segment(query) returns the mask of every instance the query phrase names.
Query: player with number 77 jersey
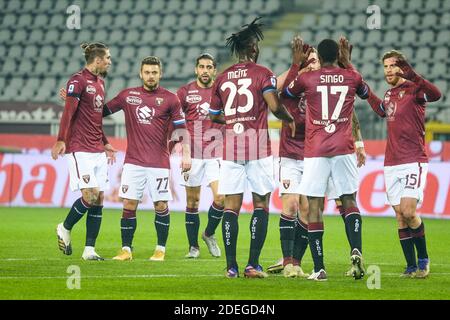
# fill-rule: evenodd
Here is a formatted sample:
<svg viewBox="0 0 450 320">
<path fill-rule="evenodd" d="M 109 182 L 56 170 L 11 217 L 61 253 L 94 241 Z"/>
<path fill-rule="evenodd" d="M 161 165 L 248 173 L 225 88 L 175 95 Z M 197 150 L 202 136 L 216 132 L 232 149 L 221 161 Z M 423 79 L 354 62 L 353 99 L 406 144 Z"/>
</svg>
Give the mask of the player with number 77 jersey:
<svg viewBox="0 0 450 320">
<path fill-rule="evenodd" d="M 358 188 L 358 177 L 351 123 L 356 94 L 363 99 L 368 99 L 369 89 L 358 72 L 350 66 L 345 69 L 338 67 L 338 60 L 341 61 L 340 54 L 344 49 L 348 52 L 349 42 L 345 39 L 341 40 L 339 46 L 334 40 L 325 39 L 318 46 L 318 54 L 321 65 L 321 69 L 300 74 L 291 82 L 287 81 L 282 93 L 288 96 L 298 97 L 303 93 L 306 100 L 305 140 L 304 161 L 304 175 L 299 188 L 299 193 L 308 196 L 310 210 L 308 220 L 308 234 L 310 247 L 314 262 L 314 271 L 308 279 L 322 281 L 327 279 L 323 259 L 322 237 L 323 233 L 322 209 L 330 175 L 333 180 L 337 194 L 342 202 L 345 213 L 345 220 L 346 228 L 349 232 L 349 239 L 351 246 L 351 258 L 353 267 L 357 271 L 354 275 L 355 279 L 360 279 L 365 274 L 362 267 L 361 230 L 361 219 L 356 202 L 356 192 Z"/>
</svg>

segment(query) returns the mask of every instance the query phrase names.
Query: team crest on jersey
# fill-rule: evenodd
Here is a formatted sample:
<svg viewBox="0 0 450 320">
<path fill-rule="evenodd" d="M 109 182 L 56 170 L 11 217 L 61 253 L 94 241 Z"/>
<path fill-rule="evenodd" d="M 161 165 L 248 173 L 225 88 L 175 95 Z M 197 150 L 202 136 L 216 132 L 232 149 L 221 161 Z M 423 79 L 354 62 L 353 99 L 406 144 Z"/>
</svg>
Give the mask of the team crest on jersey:
<svg viewBox="0 0 450 320">
<path fill-rule="evenodd" d="M 90 180 L 90 175 L 83 175 L 82 178 L 85 183 L 88 184 Z"/>
<path fill-rule="evenodd" d="M 140 106 L 136 108 L 136 115 L 139 123 L 144 124 L 150 124 L 155 114 L 155 109 L 147 106 Z"/>
<path fill-rule="evenodd" d="M 186 97 L 186 102 L 189 103 L 197 103 L 201 101 L 202 99 L 203 98 L 199 95 L 189 95 L 187 96 Z"/>
<path fill-rule="evenodd" d="M 96 88 L 92 85 L 88 85 L 86 88 L 86 92 L 90 94 L 95 94 L 96 92 Z"/>
<path fill-rule="evenodd" d="M 288 189 L 290 185 L 290 180 L 283 180 L 282 183 L 283 183 L 283 187 L 286 189 Z"/>
<path fill-rule="evenodd" d="M 138 105 L 142 104 L 142 99 L 139 97 L 131 96 L 127 96 L 126 101 L 129 104 L 134 105 Z"/>
<path fill-rule="evenodd" d="M 159 106 L 163 103 L 164 99 L 162 98 L 157 97 L 155 100 L 157 106 Z"/>
<path fill-rule="evenodd" d="M 125 193 L 128 191 L 129 187 L 128 185 L 122 185 L 122 192 Z"/>
<path fill-rule="evenodd" d="M 401 92 L 400 90 L 398 97 L 399 95 L 399 99 L 402 99 L 405 93 L 405 92 L 403 89 Z"/>
</svg>

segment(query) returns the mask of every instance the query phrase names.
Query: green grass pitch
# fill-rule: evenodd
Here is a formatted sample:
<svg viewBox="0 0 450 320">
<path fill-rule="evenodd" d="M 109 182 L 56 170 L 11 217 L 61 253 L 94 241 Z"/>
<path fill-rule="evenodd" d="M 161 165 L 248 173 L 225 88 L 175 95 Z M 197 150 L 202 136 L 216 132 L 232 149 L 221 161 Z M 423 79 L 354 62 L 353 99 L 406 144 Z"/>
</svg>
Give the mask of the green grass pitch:
<svg viewBox="0 0 450 320">
<path fill-rule="evenodd" d="M 431 260 L 431 276 L 426 280 L 398 278 L 405 264 L 398 239 L 395 218 L 363 218 L 363 245 L 365 266 L 375 265 L 380 268 L 381 289 L 368 289 L 367 278 L 358 281 L 342 276 L 349 266 L 349 251 L 341 217 L 325 217 L 324 254 L 329 281 L 319 283 L 302 279 L 286 279 L 281 275 L 272 275 L 266 279 L 228 279 L 224 278 L 225 258 L 212 258 L 200 238 L 201 257 L 195 261 L 183 258 L 188 249 L 183 214 L 173 212 L 165 262 L 148 262 L 156 243 L 152 212 L 138 210 L 138 224 L 134 244 L 134 260 L 126 262 L 107 260 L 102 262 L 81 260 L 85 231 L 85 221 L 81 220 L 73 229 L 73 255 L 65 256 L 58 250 L 55 229 L 56 225 L 65 217 L 68 209 L 16 208 L 1 207 L 0 215 L 0 299 L 136 299 L 203 300 L 226 299 L 236 300 L 319 299 L 450 299 L 450 257 L 448 247 L 450 240 L 450 220 L 425 220 L 428 249 Z M 96 248 L 98 253 L 107 259 L 113 257 L 120 248 L 120 210 L 104 210 L 104 217 Z M 261 256 L 261 263 L 266 268 L 281 256 L 277 215 L 271 215 L 268 235 Z M 241 273 L 247 263 L 249 243 L 249 214 L 241 214 L 238 248 L 238 260 Z M 80 289 L 68 289 L 69 266 L 78 266 L 80 270 Z M 304 272 L 310 272 L 312 268 L 311 254 L 308 247 L 303 263 Z M 202 231 L 206 222 L 207 214 L 200 214 Z M 223 252 L 223 247 L 220 229 L 217 234 Z"/>
</svg>

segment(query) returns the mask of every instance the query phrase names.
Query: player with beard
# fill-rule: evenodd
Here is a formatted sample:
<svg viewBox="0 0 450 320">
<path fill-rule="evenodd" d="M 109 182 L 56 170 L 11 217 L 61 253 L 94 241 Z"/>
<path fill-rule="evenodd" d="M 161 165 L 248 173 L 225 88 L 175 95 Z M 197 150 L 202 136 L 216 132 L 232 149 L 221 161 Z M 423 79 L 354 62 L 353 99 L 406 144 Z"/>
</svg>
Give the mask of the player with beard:
<svg viewBox="0 0 450 320">
<path fill-rule="evenodd" d="M 215 257 L 221 257 L 221 252 L 214 234 L 223 214 L 224 197 L 218 193 L 220 161 L 222 156 L 222 133 L 223 125 L 212 122 L 209 117 L 209 110 L 213 83 L 216 75 L 216 62 L 213 56 L 207 53 L 203 53 L 196 60 L 196 65 L 195 69 L 196 79 L 180 88 L 177 92 L 181 105 L 186 117 L 186 125 L 191 137 L 191 151 L 192 165 L 190 170 L 183 173 L 183 182 L 186 192 L 186 211 L 185 220 L 189 246 L 188 258 L 198 258 L 200 254 L 198 239 L 200 223 L 198 212 L 202 181 L 204 176 L 213 194 L 213 201 L 208 212 L 208 223 L 201 237 L 205 242 L 211 255 Z"/>
<path fill-rule="evenodd" d="M 183 171 L 189 171 L 191 164 L 189 141 L 190 137 L 185 128 L 185 119 L 177 95 L 159 86 L 162 75 L 162 64 L 159 58 L 151 56 L 143 59 L 141 63 L 140 74 L 143 86 L 134 88 L 128 88 L 122 91 L 104 106 L 103 116 L 107 116 L 123 109 L 125 116 L 125 122 L 127 134 L 127 147 L 121 179 L 119 196 L 123 201 L 123 212 L 121 222 L 122 251 L 112 259 L 117 260 L 132 260 L 132 243 L 137 226 L 136 211 L 147 187 L 153 201 L 155 212 L 155 219 L 154 223 L 157 234 L 157 245 L 150 261 L 165 261 L 165 248 L 169 232 L 170 220 L 168 201 L 172 200 L 169 179 L 170 166 L 168 144 L 168 127 L 173 124 L 178 136 L 183 138 L 183 153 L 181 166 Z"/>
<path fill-rule="evenodd" d="M 415 72 L 402 53 L 395 50 L 391 50 L 383 55 L 382 60 L 384 71 L 385 79 L 391 88 L 387 90 L 382 101 L 371 91 L 368 100 L 373 110 L 382 118 L 386 118 L 387 126 L 387 141 L 384 165 L 384 174 L 388 201 L 395 211 L 398 227 L 398 232 L 401 245 L 407 264 L 403 277 L 425 278 L 429 275 L 430 264 L 426 246 L 424 223 L 416 211 L 417 205 L 422 203 L 428 168 L 428 159 L 425 149 L 425 115 L 426 103 L 440 100 L 441 94 L 438 88 Z M 416 264 L 415 249 L 417 250 L 417 262 Z"/>
<path fill-rule="evenodd" d="M 285 277 L 307 277 L 308 275 L 303 272 L 300 265 L 308 243 L 308 202 L 307 197 L 298 193 L 298 188 L 302 179 L 304 165 L 303 161 L 304 157 L 305 121 L 306 102 L 303 95 L 299 98 L 287 97 L 281 94 L 281 100 L 296 120 L 296 137 L 292 138 L 287 124 L 283 122 L 281 132 L 279 153 L 280 157 L 280 166 L 279 170 L 280 180 L 280 192 L 282 200 L 282 213 L 280 217 L 280 237 L 283 257 L 266 269 L 270 273 L 276 273 L 283 272 Z M 301 66 L 297 63 L 299 58 L 294 55 L 300 51 L 293 47 L 301 45 L 301 40 L 297 35 L 292 41 L 293 53 L 293 62 L 291 68 L 278 77 L 277 82 L 280 91 L 286 81 L 290 82 L 299 74 L 306 72 L 320 69 L 320 64 L 315 48 L 308 58 L 308 62 Z M 352 133 L 355 140 L 355 148 L 359 167 L 365 164 L 366 157 L 358 120 L 355 111 L 352 118 Z M 330 178 L 327 191 L 327 200 L 334 200 L 345 224 L 345 212 L 342 207 L 342 203 L 335 191 L 333 180 Z M 348 62 L 345 57 L 341 59 L 344 54 L 340 54 L 339 66 L 343 68 L 351 68 L 349 51 Z M 348 47 L 348 41 L 343 36 L 340 41 L 340 49 Z M 353 265 L 350 270 L 344 273 L 348 276 L 353 276 Z M 350 247 L 351 243 L 348 231 L 346 226 L 346 234 Z"/>
<path fill-rule="evenodd" d="M 108 186 L 107 168 L 108 158 L 114 161 L 115 151 L 108 142 L 103 132 L 102 125 L 102 117 L 105 94 L 103 78 L 106 74 L 111 64 L 111 57 L 108 47 L 101 43 L 85 43 L 81 45 L 84 53 L 86 64 L 85 68 L 72 76 L 67 83 L 67 97 L 60 125 L 57 141 L 52 148 L 52 158 L 56 160 L 59 155 L 67 155 L 70 178 L 70 187 L 72 191 L 81 190 L 82 196 L 74 202 L 64 222 L 59 224 L 56 229 L 59 248 L 66 255 L 72 255 L 71 230 L 87 211 L 86 226 L 86 237 L 85 248 L 82 255 L 83 260 L 104 260 L 95 252 L 95 244 L 101 226 L 104 191 Z"/>
<path fill-rule="evenodd" d="M 259 263 L 259 258 L 267 234 L 268 218 L 268 210 L 270 195 L 274 188 L 273 159 L 270 148 L 270 141 L 268 133 L 268 107 L 277 118 L 289 122 L 295 135 L 295 124 L 292 117 L 283 105 L 279 102 L 276 86 L 276 78 L 270 70 L 257 64 L 259 52 L 258 43 L 263 37 L 258 17 L 252 23 L 243 26 L 239 32 L 233 34 L 227 40 L 227 45 L 231 48 L 231 52 L 238 57 L 239 62 L 230 67 L 217 77 L 213 87 L 210 111 L 211 120 L 225 125 L 226 130 L 224 146 L 223 159 L 220 171 L 219 186 L 219 194 L 225 194 L 225 207 L 222 223 L 222 231 L 226 255 L 227 269 L 226 277 L 235 278 L 239 276 L 236 252 L 238 233 L 238 218 L 243 199 L 243 194 L 247 185 L 252 193 L 254 210 L 250 223 L 251 240 L 249 258 L 247 265 L 244 271 L 244 276 L 250 278 L 263 278 L 267 276 Z"/>
</svg>

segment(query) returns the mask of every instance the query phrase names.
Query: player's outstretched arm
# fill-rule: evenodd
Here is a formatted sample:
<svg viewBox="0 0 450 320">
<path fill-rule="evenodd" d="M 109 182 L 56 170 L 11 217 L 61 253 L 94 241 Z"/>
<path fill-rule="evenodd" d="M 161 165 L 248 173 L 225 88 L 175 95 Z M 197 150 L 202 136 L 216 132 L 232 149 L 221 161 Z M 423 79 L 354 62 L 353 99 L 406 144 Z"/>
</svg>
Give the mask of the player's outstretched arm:
<svg viewBox="0 0 450 320">
<path fill-rule="evenodd" d="M 386 114 L 383 102 L 380 98 L 378 98 L 374 92 L 369 88 L 369 92 L 367 100 L 373 111 L 381 117 L 383 118 L 386 117 Z"/>
<path fill-rule="evenodd" d="M 108 107 L 108 104 L 104 104 L 103 108 L 103 112 L 102 116 L 105 117 L 110 115 L 120 110 L 122 109 L 120 108 L 112 108 L 113 110 L 110 109 L 110 107 Z M 67 96 L 67 92 L 65 88 L 60 88 L 59 92 L 59 96 L 61 100 L 66 101 Z M 117 100 L 119 96 L 116 96 L 114 99 L 109 102 L 109 105 L 113 106 L 117 104 L 113 102 Z"/>
</svg>

